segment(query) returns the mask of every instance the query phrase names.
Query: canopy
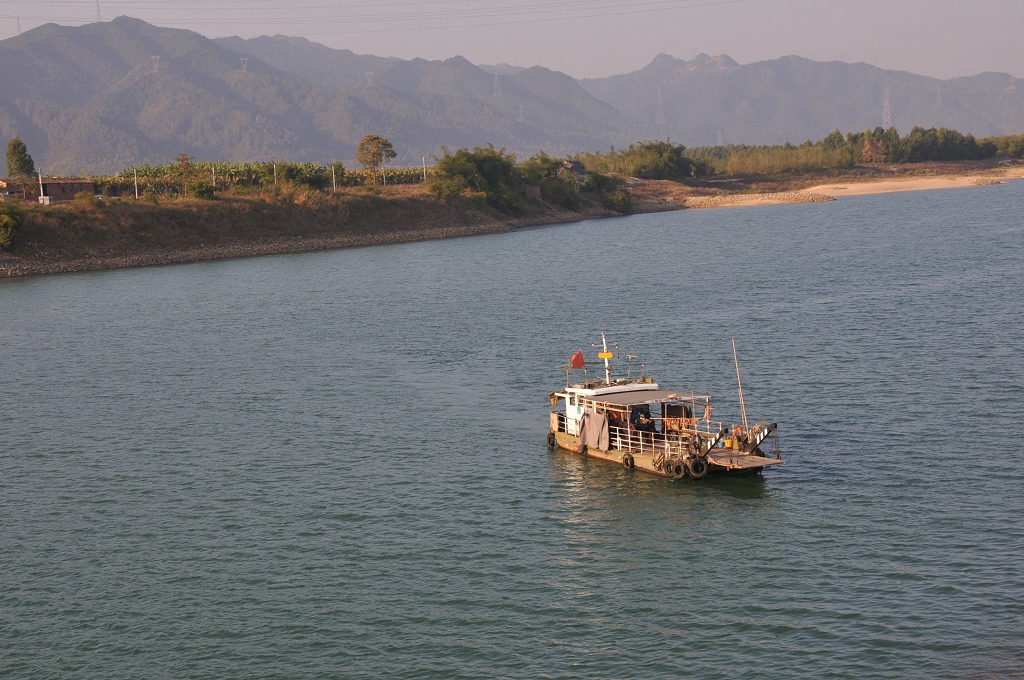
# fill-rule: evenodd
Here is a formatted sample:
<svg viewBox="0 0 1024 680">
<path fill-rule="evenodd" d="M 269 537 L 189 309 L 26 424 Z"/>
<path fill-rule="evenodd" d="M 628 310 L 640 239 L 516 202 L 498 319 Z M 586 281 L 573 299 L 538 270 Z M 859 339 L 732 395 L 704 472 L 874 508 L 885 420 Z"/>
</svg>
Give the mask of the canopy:
<svg viewBox="0 0 1024 680">
<path fill-rule="evenodd" d="M 600 404 L 616 406 L 625 406 L 677 401 L 688 402 L 692 400 L 704 402 L 711 399 L 710 395 L 698 394 L 676 390 L 643 390 L 590 396 L 584 395 L 578 395 L 579 400 Z"/>
</svg>

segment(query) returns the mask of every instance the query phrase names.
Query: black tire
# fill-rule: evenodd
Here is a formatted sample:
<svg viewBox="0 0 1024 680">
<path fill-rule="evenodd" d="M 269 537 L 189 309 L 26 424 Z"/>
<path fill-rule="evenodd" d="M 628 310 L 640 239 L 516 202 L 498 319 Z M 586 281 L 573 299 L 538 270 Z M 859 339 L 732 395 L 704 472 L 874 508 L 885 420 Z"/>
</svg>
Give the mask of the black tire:
<svg viewBox="0 0 1024 680">
<path fill-rule="evenodd" d="M 687 466 L 681 458 L 674 458 L 666 462 L 666 471 L 672 478 L 677 480 L 685 478 L 688 474 L 688 470 Z"/>
<path fill-rule="evenodd" d="M 547 445 L 549 449 L 554 450 L 556 447 L 556 437 L 553 432 L 549 432 L 547 439 Z"/>
<path fill-rule="evenodd" d="M 707 462 L 702 457 L 693 457 L 688 460 L 686 466 L 690 477 L 696 480 L 701 479 L 707 474 L 708 468 Z"/>
<path fill-rule="evenodd" d="M 635 465 L 634 459 L 632 455 L 628 453 L 623 455 L 622 462 L 623 466 L 627 469 L 634 469 Z"/>
<path fill-rule="evenodd" d="M 587 445 L 581 445 L 579 449 L 579 453 L 580 455 L 585 457 L 587 455 L 588 449 Z"/>
</svg>

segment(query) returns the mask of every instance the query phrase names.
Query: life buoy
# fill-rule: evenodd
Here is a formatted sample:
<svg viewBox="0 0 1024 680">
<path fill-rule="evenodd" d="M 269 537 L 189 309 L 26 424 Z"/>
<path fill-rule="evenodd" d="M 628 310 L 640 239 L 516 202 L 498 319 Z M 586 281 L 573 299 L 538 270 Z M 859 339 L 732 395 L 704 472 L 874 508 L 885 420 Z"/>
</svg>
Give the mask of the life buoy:
<svg viewBox="0 0 1024 680">
<path fill-rule="evenodd" d="M 556 448 L 556 437 L 553 432 L 549 432 L 547 439 L 547 445 L 550 450 Z"/>
<path fill-rule="evenodd" d="M 628 453 L 623 454 L 622 462 L 623 466 L 627 469 L 634 469 L 635 463 L 633 456 Z"/>
<path fill-rule="evenodd" d="M 707 462 L 701 457 L 693 457 L 688 459 L 686 465 L 690 477 L 696 480 L 702 478 L 707 474 L 708 468 Z"/>
</svg>

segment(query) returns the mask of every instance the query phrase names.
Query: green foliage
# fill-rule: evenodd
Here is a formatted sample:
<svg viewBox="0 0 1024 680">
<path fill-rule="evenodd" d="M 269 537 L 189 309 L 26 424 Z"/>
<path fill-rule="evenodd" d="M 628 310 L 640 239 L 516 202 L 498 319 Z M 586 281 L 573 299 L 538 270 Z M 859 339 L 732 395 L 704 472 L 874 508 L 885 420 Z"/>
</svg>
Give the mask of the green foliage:
<svg viewBox="0 0 1024 680">
<path fill-rule="evenodd" d="M 660 141 L 651 141 L 633 145 L 624 150 L 617 151 L 613 149 L 606 153 L 593 153 L 583 154 L 579 159 L 589 170 L 647 179 L 660 179 L 677 180 L 695 176 L 699 168 L 694 161 L 685 155 L 685 146 Z"/>
<path fill-rule="evenodd" d="M 518 166 L 520 175 L 525 183 L 539 185 L 546 180 L 557 178 L 560 172 L 563 168 L 563 162 L 559 159 L 548 156 L 545 152 L 541 151 L 539 153 L 525 160 Z"/>
<path fill-rule="evenodd" d="M 697 148 L 689 150 L 699 167 L 703 167 L 701 174 L 725 176 L 768 175 L 796 172 L 814 172 L 850 168 L 860 163 L 909 163 L 929 161 L 964 161 L 991 158 L 998 154 L 1016 157 L 1024 151 L 1024 137 L 1006 137 L 977 140 L 971 135 L 944 128 L 916 128 L 902 138 L 896 128 L 877 128 L 843 136 L 837 129 L 817 143 L 807 141 L 800 145 L 753 146 L 735 145 Z"/>
<path fill-rule="evenodd" d="M 627 214 L 631 213 L 633 208 L 631 195 L 626 188 L 624 181 L 620 178 L 593 172 L 589 172 L 582 188 L 584 192 L 594 195 L 604 208 Z"/>
<path fill-rule="evenodd" d="M 190 191 L 190 195 L 195 198 L 203 200 L 212 200 L 216 198 L 216 190 L 212 183 L 202 180 L 197 180 L 192 185 Z"/>
<path fill-rule="evenodd" d="M 74 197 L 77 202 L 90 207 L 101 207 L 101 201 L 94 193 L 86 191 L 76 193 Z"/>
<path fill-rule="evenodd" d="M 472 150 L 460 149 L 453 153 L 442 146 L 443 155 L 435 163 L 435 175 L 427 183 L 427 189 L 442 198 L 452 195 L 456 185 L 460 192 L 482 193 L 487 204 L 503 212 L 517 215 L 524 210 L 524 203 L 519 191 L 522 181 L 517 171 L 515 154 L 506 154 L 504 149 L 495 149 L 492 145 Z"/>
<path fill-rule="evenodd" d="M 25 177 L 34 175 L 36 173 L 33 158 L 28 154 L 27 147 L 20 138 L 16 136 L 9 140 L 6 153 L 7 173 L 8 177 Z"/>
<path fill-rule="evenodd" d="M 990 144 L 994 147 L 996 155 L 1019 159 L 1024 158 L 1024 135 L 1013 135 L 988 138 L 982 141 L 985 144 Z"/>
<path fill-rule="evenodd" d="M 563 161 L 549 156 L 542 151 L 518 164 L 517 170 L 522 182 L 526 184 L 540 186 L 544 200 L 566 209 L 575 211 L 580 209 L 582 203 L 577 186 L 577 178 L 563 166 Z"/>
<path fill-rule="evenodd" d="M 20 211 L 10 202 L 0 202 L 0 249 L 8 249 L 12 244 L 17 231 L 21 224 L 22 218 Z"/>
<path fill-rule="evenodd" d="M 757 146 L 735 145 L 695 148 L 690 151 L 701 170 L 700 174 L 712 176 L 775 175 L 791 172 L 802 172 L 839 169 L 854 166 L 853 154 L 846 142 L 834 147 L 835 138 L 830 136 L 832 140 L 828 146 L 824 143 L 814 144 L 807 142 L 799 146 L 789 144 L 780 146 Z"/>
<path fill-rule="evenodd" d="M 387 163 L 394 159 L 397 155 L 390 141 L 379 135 L 367 135 L 358 143 L 356 160 L 370 172 L 369 178 L 375 181 L 377 170 L 385 167 Z"/>
</svg>

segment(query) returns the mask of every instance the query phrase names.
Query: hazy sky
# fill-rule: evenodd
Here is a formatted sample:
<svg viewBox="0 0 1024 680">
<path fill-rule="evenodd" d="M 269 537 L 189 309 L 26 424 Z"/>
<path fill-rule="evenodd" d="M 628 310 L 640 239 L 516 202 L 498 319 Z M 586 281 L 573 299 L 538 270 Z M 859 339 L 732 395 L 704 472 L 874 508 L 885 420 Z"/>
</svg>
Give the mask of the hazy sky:
<svg viewBox="0 0 1024 680">
<path fill-rule="evenodd" d="M 1024 78 L 1024 0 L 391 0 L 89 0 L 0 0 L 0 38 L 7 38 L 47 22 L 76 25 L 128 15 L 159 26 L 191 29 L 209 37 L 276 35 L 303 36 L 330 47 L 349 49 L 357 53 L 408 58 L 445 59 L 459 54 L 478 64 L 540 65 L 578 77 L 598 77 L 637 70 L 662 52 L 687 60 L 700 53 L 727 54 L 742 64 L 793 54 L 820 61 L 866 62 L 875 66 L 942 78 L 997 71 Z"/>
</svg>

